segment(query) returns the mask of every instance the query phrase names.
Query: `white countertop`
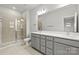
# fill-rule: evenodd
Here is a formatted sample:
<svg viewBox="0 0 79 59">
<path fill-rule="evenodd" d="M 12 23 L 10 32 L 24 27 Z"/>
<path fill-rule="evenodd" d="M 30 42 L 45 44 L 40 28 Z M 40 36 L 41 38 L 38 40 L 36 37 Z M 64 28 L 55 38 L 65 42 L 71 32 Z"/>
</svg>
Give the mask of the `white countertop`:
<svg viewBox="0 0 79 59">
<path fill-rule="evenodd" d="M 63 32 L 51 31 L 39 31 L 37 32 L 33 32 L 31 33 L 39 34 L 43 35 L 52 36 L 63 38 L 65 38 L 73 40 L 79 40 L 79 33 L 68 32 L 70 33 L 68 34 L 67 32 Z"/>
</svg>

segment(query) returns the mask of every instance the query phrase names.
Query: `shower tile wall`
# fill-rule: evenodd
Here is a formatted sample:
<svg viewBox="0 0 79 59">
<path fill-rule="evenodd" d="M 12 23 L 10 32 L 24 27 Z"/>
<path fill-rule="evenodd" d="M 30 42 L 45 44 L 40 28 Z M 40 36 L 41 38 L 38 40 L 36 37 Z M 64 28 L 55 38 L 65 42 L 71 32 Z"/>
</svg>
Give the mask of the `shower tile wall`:
<svg viewBox="0 0 79 59">
<path fill-rule="evenodd" d="M 17 12 L 10 9 L 4 8 L 0 8 L 0 16 L 2 19 L 2 36 L 1 43 L 3 44 L 17 40 L 16 39 L 16 38 L 15 31 L 16 33 L 15 28 L 15 20 L 19 17 L 21 17 L 21 14 Z"/>
<path fill-rule="evenodd" d="M 3 21 L 2 26 L 2 42 L 4 43 L 12 41 L 16 40 L 15 39 L 15 28 L 10 28 L 10 19 L 4 18 L 6 19 L 3 19 L 2 23 Z M 14 22 L 14 21 L 13 20 L 13 22 Z"/>
</svg>

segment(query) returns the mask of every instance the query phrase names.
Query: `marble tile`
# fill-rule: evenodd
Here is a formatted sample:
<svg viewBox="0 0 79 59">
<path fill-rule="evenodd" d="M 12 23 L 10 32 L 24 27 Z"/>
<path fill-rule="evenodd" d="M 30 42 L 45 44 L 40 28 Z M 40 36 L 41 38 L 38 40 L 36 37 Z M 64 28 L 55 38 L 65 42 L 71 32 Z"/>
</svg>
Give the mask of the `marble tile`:
<svg viewBox="0 0 79 59">
<path fill-rule="evenodd" d="M 0 55 L 43 55 L 29 46 L 25 45 L 21 45 L 13 44 L 13 45 L 0 49 Z"/>
</svg>

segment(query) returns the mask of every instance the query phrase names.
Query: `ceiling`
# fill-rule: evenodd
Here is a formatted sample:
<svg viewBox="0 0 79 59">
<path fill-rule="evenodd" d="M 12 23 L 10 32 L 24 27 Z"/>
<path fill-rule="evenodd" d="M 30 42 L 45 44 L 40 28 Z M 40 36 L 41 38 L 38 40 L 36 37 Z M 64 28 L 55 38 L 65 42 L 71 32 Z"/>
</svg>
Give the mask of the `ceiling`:
<svg viewBox="0 0 79 59">
<path fill-rule="evenodd" d="M 35 11 L 38 15 L 42 15 L 51 11 L 54 11 L 55 10 L 63 7 L 68 5 L 70 4 L 40 4 L 40 7 L 39 5 L 36 9 L 35 7 Z"/>
<path fill-rule="evenodd" d="M 26 10 L 31 10 L 37 7 L 38 6 L 40 5 L 38 4 L 0 4 L 0 8 L 1 7 L 12 9 L 12 7 L 16 7 L 16 9 L 14 10 L 21 12 L 25 11 Z"/>
<path fill-rule="evenodd" d="M 44 8 L 48 10 L 48 11 L 53 10 L 60 7 L 65 6 L 64 4 L 0 4 L 0 7 L 12 9 L 16 11 L 21 12 L 21 13 L 27 10 L 31 10 L 35 8 L 37 8 L 37 11 L 43 9 Z M 13 8 L 14 7 L 16 8 Z"/>
</svg>

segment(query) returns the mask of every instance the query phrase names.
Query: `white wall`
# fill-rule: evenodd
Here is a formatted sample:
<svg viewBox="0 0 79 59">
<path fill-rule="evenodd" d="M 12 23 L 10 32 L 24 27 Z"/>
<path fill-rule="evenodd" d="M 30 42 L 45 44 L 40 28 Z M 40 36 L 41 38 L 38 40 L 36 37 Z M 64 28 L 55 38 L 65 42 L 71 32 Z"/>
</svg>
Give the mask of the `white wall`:
<svg viewBox="0 0 79 59">
<path fill-rule="evenodd" d="M 32 32 L 37 31 L 37 19 L 38 21 L 37 16 L 36 12 L 31 11 L 30 14 L 30 31 Z"/>
<path fill-rule="evenodd" d="M 27 11 L 23 12 L 22 15 L 26 21 L 26 36 L 27 38 L 30 34 L 29 35 L 30 31 L 30 17 L 28 9 Z"/>
<path fill-rule="evenodd" d="M 75 13 L 77 9 L 75 8 L 78 6 L 74 5 L 69 5 L 64 7 L 63 7 L 56 10 L 50 12 L 44 15 L 40 16 L 39 17 L 40 21 L 41 20 L 43 24 L 43 30 L 52 31 L 64 31 L 64 19 L 62 19 L 66 16 L 70 16 L 75 15 Z"/>
</svg>

